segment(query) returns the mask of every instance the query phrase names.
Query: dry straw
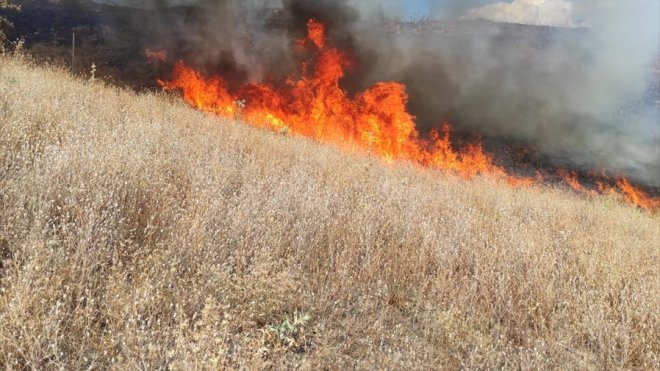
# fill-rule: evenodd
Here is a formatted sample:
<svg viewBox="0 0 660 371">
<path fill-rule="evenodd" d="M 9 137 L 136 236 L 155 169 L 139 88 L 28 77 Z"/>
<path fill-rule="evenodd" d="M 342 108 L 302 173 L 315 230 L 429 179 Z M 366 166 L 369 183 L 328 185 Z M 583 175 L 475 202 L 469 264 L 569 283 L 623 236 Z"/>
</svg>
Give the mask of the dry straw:
<svg viewBox="0 0 660 371">
<path fill-rule="evenodd" d="M 36 67 L 23 60 L 3 58 L 0 63 L 0 366 L 10 369 L 294 369 L 657 369 L 660 349 L 659 218 L 609 197 L 586 199 L 561 190 L 540 188 L 518 190 L 484 179 L 463 181 L 403 164 L 387 168 L 369 157 L 347 155 L 299 138 L 263 132 L 196 112 L 172 97 L 158 93 L 136 94 L 92 81 L 73 78 L 60 69 Z"/>
</svg>

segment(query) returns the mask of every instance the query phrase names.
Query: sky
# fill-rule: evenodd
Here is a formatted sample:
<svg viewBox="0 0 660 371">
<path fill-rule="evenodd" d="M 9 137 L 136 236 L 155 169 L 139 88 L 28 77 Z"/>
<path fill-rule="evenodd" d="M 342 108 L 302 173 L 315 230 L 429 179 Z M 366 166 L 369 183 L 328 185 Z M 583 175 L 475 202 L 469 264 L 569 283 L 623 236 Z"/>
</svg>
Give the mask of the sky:
<svg viewBox="0 0 660 371">
<path fill-rule="evenodd" d="M 573 0 L 394 0 L 393 2 L 404 9 L 407 16 L 411 17 L 428 16 L 432 14 L 437 17 L 443 18 L 459 16 L 472 10 L 479 10 L 482 14 L 500 13 L 498 14 L 521 13 L 551 13 L 555 11 L 559 8 L 572 5 Z"/>
<path fill-rule="evenodd" d="M 419 16 L 421 17 L 430 15 L 431 11 L 430 7 L 427 0 L 410 0 L 406 1 L 404 0 L 404 7 L 408 17 L 415 17 Z"/>
<path fill-rule="evenodd" d="M 656 0 L 382 0 L 381 5 L 387 8 L 402 10 L 407 17 L 417 18 L 429 16 L 440 19 L 485 19 L 500 22 L 518 23 L 550 26 L 571 27 L 589 25 L 589 18 L 593 16 L 598 17 L 604 13 L 622 12 L 621 14 L 635 13 L 639 8 L 655 17 L 648 19 L 646 24 L 638 24 L 637 26 L 656 29 L 660 21 L 660 1 Z"/>
<path fill-rule="evenodd" d="M 509 2 L 512 0 L 389 0 L 392 2 L 398 3 L 404 10 L 408 16 L 427 16 L 432 14 L 439 17 L 455 17 L 470 9 L 481 6 L 503 1 Z"/>
</svg>

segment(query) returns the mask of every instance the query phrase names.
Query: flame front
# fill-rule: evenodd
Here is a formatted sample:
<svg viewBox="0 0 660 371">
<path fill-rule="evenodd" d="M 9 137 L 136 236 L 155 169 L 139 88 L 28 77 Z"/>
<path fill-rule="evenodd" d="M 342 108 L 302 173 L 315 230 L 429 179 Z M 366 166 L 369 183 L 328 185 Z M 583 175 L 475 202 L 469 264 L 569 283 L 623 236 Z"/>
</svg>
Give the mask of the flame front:
<svg viewBox="0 0 660 371">
<path fill-rule="evenodd" d="M 409 160 L 423 165 L 451 171 L 467 177 L 479 174 L 505 174 L 501 168 L 493 165 L 491 157 L 483 152 L 480 144 L 471 145 L 464 151 L 458 152 L 452 149 L 449 124 L 445 124 L 441 130 L 433 133 L 431 140 L 421 140 L 416 127 L 414 117 L 405 110 L 408 98 L 405 85 L 397 82 L 380 82 L 351 98 L 340 86 L 340 81 L 345 75 L 345 69 L 350 65 L 349 58 L 337 49 L 326 46 L 325 27 L 320 23 L 310 19 L 308 26 L 308 38 L 298 43 L 314 56 L 314 64 L 303 66 L 302 76 L 296 80 L 289 78 L 286 89 L 277 88 L 267 84 L 249 84 L 234 92 L 230 92 L 225 81 L 220 77 L 207 78 L 182 62 L 176 62 L 171 81 L 158 81 L 167 90 L 181 89 L 186 101 L 199 109 L 226 117 L 239 118 L 254 126 L 276 130 L 284 130 L 322 142 L 370 152 L 389 162 L 397 160 Z"/>
<path fill-rule="evenodd" d="M 467 179 L 480 174 L 505 180 L 515 186 L 526 186 L 539 182 L 538 178 L 524 178 L 508 174 L 503 168 L 493 164 L 492 156 L 484 152 L 480 142 L 473 143 L 460 150 L 453 148 L 451 138 L 451 126 L 447 124 L 432 132 L 429 139 L 421 138 L 415 124 L 415 117 L 406 111 L 407 99 L 406 86 L 397 82 L 381 82 L 352 97 L 340 87 L 340 82 L 351 63 L 349 57 L 327 43 L 324 25 L 314 20 L 309 20 L 307 38 L 297 43 L 303 51 L 313 56 L 313 63 L 303 63 L 300 78 L 289 77 L 284 88 L 268 84 L 248 84 L 235 91 L 230 91 L 225 80 L 220 76 L 206 77 L 181 61 L 175 64 L 171 80 L 158 82 L 166 90 L 181 90 L 185 100 L 198 109 L 225 117 L 239 119 L 253 126 L 278 131 L 285 131 L 351 150 L 365 151 L 377 156 L 389 163 L 400 160 L 409 161 L 424 166 L 451 172 Z M 657 208 L 660 204 L 657 199 L 650 198 L 627 182 L 617 184 L 628 201 L 645 208 Z M 585 191 L 575 175 L 563 176 L 574 190 Z"/>
<path fill-rule="evenodd" d="M 617 179 L 617 185 L 620 191 L 626 199 L 628 201 L 643 208 L 655 210 L 660 208 L 660 199 L 650 197 L 640 190 L 632 185 L 628 180 L 624 178 Z"/>
</svg>

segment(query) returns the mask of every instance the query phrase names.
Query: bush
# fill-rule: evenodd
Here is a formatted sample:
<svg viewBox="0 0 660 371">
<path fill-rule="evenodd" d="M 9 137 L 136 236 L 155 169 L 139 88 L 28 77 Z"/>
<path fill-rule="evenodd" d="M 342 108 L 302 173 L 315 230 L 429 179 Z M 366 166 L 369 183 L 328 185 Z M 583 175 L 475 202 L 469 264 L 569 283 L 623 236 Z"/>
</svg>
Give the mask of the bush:
<svg viewBox="0 0 660 371">
<path fill-rule="evenodd" d="M 6 32 L 12 25 L 6 17 L 0 15 L 0 44 L 4 44 L 6 37 Z M 0 0 L 0 9 L 10 9 L 19 10 L 20 8 L 8 0 Z"/>
</svg>

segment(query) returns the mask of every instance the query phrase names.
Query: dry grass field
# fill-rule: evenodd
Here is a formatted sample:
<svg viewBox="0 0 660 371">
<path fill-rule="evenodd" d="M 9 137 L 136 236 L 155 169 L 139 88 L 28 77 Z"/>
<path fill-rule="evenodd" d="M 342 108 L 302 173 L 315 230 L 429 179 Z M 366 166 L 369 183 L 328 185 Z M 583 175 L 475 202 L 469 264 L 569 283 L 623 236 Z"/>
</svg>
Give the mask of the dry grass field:
<svg viewBox="0 0 660 371">
<path fill-rule="evenodd" d="M 660 216 L 631 207 L 613 196 L 590 198 L 551 188 L 514 189 L 484 178 L 466 181 L 403 164 L 389 167 L 365 155 L 349 155 L 302 139 L 265 132 L 198 113 L 174 97 L 158 93 L 138 94 L 72 76 L 56 68 L 38 67 L 20 58 L 3 57 L 0 66 L 0 367 L 8 369 L 523 369 L 660 369 Z"/>
</svg>

